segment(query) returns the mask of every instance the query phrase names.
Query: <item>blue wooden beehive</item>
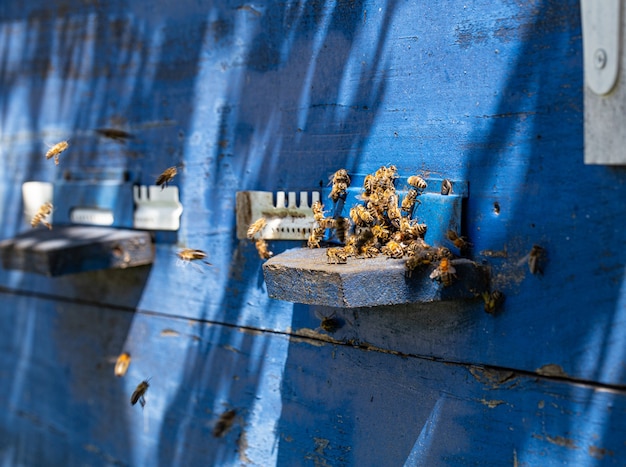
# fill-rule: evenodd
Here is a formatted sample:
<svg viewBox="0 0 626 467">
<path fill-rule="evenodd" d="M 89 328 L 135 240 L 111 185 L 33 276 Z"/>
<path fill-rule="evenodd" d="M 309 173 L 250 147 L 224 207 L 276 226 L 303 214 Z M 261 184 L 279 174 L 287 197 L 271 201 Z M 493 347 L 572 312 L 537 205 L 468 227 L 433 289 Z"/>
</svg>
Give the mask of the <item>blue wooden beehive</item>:
<svg viewBox="0 0 626 467">
<path fill-rule="evenodd" d="M 21 191 L 25 181 L 54 182 L 62 170 L 112 170 L 138 174 L 137 184 L 149 186 L 166 167 L 183 166 L 175 180 L 184 210 L 173 243 L 155 236 L 153 265 L 46 277 L 21 269 L 0 268 L 0 324 L 6 335 L 0 342 L 0 460 L 7 465 L 620 465 L 626 456 L 624 341 L 626 230 L 621 227 L 626 186 L 623 166 L 584 165 L 585 128 L 624 90 L 624 69 L 610 94 L 590 96 L 584 77 L 581 7 L 578 1 L 498 2 L 379 2 L 373 1 L 229 3 L 200 1 L 109 2 L 10 0 L 0 6 L 0 195 L 2 240 L 12 239 L 25 229 Z M 490 268 L 489 294 L 497 289 L 505 298 L 491 314 L 484 311 L 492 296 L 350 308 L 338 303 L 304 304 L 269 298 L 255 244 L 236 234 L 237 192 L 323 192 L 334 169 L 364 175 L 390 163 L 402 174 L 421 173 L 468 183 L 458 228 L 472 245 L 466 259 Z M 44 157 L 48 145 L 65 138 L 72 143 L 57 165 Z M 177 261 L 180 248 L 205 250 L 209 264 Z M 302 240 L 269 240 L 274 256 L 305 245 Z M 145 407 L 130 404 L 131 394 L 146 379 Z M 382 294 L 371 275 L 359 287 L 363 295 Z"/>
</svg>

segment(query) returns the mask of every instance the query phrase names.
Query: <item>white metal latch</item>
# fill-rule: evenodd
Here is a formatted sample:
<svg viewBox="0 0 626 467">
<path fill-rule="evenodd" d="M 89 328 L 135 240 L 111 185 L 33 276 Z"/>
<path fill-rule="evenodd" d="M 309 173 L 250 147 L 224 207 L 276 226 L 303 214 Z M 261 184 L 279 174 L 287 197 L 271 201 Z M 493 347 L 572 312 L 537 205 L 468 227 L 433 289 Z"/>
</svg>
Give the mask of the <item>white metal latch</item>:
<svg viewBox="0 0 626 467">
<path fill-rule="evenodd" d="M 585 83 L 595 93 L 599 95 L 608 94 L 614 87 L 617 81 L 619 67 L 620 47 L 621 0 L 581 0 L 581 10 L 583 34 L 584 66 Z"/>
</svg>

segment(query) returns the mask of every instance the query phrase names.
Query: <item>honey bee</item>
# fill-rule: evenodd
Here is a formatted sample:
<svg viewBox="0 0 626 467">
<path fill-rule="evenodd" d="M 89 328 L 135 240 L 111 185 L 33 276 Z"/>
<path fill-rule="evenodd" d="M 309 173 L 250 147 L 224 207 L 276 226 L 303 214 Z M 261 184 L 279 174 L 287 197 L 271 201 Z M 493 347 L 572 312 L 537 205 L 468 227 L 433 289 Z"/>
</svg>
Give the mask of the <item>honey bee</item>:
<svg viewBox="0 0 626 467">
<path fill-rule="evenodd" d="M 453 243 L 455 247 L 462 251 L 466 250 L 470 245 L 464 237 L 460 237 L 455 231 L 451 229 L 447 231 L 446 235 L 449 240 Z"/>
<path fill-rule="evenodd" d="M 156 182 L 156 186 L 162 186 L 162 190 L 163 189 L 168 186 L 168 185 L 174 178 L 178 173 L 176 165 L 166 169 L 157 177 Z"/>
<path fill-rule="evenodd" d="M 323 206 L 321 202 L 317 201 L 315 201 L 312 206 L 313 215 L 316 222 L 320 222 L 324 219 L 324 215 Z"/>
<path fill-rule="evenodd" d="M 495 314 L 500 307 L 504 301 L 504 295 L 500 291 L 496 290 L 490 293 L 485 291 L 481 294 L 484 301 L 484 311 L 490 314 Z"/>
<path fill-rule="evenodd" d="M 368 258 L 373 258 L 379 255 L 381 253 L 380 252 L 376 246 L 370 244 L 366 244 L 361 248 L 359 252 L 359 256 L 360 256 Z"/>
<path fill-rule="evenodd" d="M 131 357 L 129 353 L 123 352 L 118 357 L 114 368 L 114 372 L 115 376 L 120 377 L 124 376 L 127 371 L 131 361 Z"/>
<path fill-rule="evenodd" d="M 259 255 L 260 259 L 266 260 L 272 257 L 273 253 L 272 252 L 268 250 L 268 246 L 267 242 L 263 239 L 260 238 L 255 241 L 255 246 Z"/>
<path fill-rule="evenodd" d="M 138 401 L 143 409 L 146 403 L 145 399 L 145 395 L 149 387 L 149 378 L 139 383 L 130 398 L 131 405 L 135 405 Z"/>
<path fill-rule="evenodd" d="M 404 251 L 401 244 L 391 240 L 381 248 L 381 252 L 385 255 L 391 258 L 402 258 L 404 255 Z"/>
<path fill-rule="evenodd" d="M 365 207 L 361 205 L 357 205 L 350 210 L 350 216 L 355 225 L 360 226 L 364 226 L 370 224 L 374 222 L 374 218 L 371 214 Z"/>
<path fill-rule="evenodd" d="M 375 238 L 373 234 L 371 229 L 362 229 L 359 235 L 354 236 L 354 247 L 358 253 L 363 250 L 362 249 L 372 242 Z"/>
<path fill-rule="evenodd" d="M 344 169 L 340 169 L 331 177 L 332 189 L 329 197 L 335 202 L 340 198 L 346 195 L 348 186 L 349 186 L 351 181 L 346 170 Z"/>
<path fill-rule="evenodd" d="M 422 250 L 409 257 L 405 264 L 407 272 L 407 276 L 411 277 L 413 271 L 418 268 L 424 266 L 430 265 L 434 259 L 434 255 L 430 251 L 426 250 Z"/>
<path fill-rule="evenodd" d="M 417 200 L 417 196 L 419 195 L 418 190 L 410 189 L 402 202 L 401 207 L 402 212 L 406 212 L 410 215 L 413 210 Z"/>
<path fill-rule="evenodd" d="M 420 224 L 414 221 L 410 221 L 403 217 L 400 221 L 400 231 L 403 237 L 407 236 L 412 238 L 416 238 L 423 237 L 427 230 L 427 224 Z"/>
<path fill-rule="evenodd" d="M 421 191 L 425 190 L 427 187 L 427 183 L 422 177 L 415 175 L 414 176 L 410 176 L 407 181 L 409 185 L 410 185 L 416 188 Z"/>
<path fill-rule="evenodd" d="M 350 222 L 348 218 L 341 217 L 337 217 L 334 221 L 334 227 L 336 234 L 337 239 L 342 243 L 344 243 L 346 238 L 347 232 L 350 227 Z"/>
<path fill-rule="evenodd" d="M 449 195 L 452 191 L 452 183 L 449 179 L 445 179 L 442 181 L 441 190 L 441 194 L 444 195 Z"/>
<path fill-rule="evenodd" d="M 347 264 L 347 255 L 343 248 L 339 247 L 334 247 L 332 248 L 328 248 L 326 252 L 327 258 L 327 262 L 330 264 Z"/>
<path fill-rule="evenodd" d="M 374 176 L 370 174 L 369 174 L 365 176 L 364 183 L 363 182 L 364 195 L 369 196 L 375 189 L 376 184 L 376 180 Z"/>
<path fill-rule="evenodd" d="M 231 428 L 235 420 L 236 412 L 233 408 L 224 412 L 220 417 L 216 423 L 213 430 L 213 436 L 217 438 L 223 437 Z"/>
<path fill-rule="evenodd" d="M 337 318 L 333 315 L 326 317 L 322 317 L 320 324 L 320 328 L 326 332 L 331 333 L 331 334 L 335 332 L 343 326 L 343 321 Z"/>
<path fill-rule="evenodd" d="M 53 206 L 50 202 L 46 202 L 41 206 L 37 212 L 33 217 L 31 221 L 31 227 L 35 227 L 41 223 L 41 224 L 45 225 L 48 229 L 52 229 L 52 225 L 48 222 L 44 220 L 47 217 L 52 213 Z"/>
<path fill-rule="evenodd" d="M 397 204 L 397 198 L 394 194 L 394 196 L 390 197 L 390 201 L 387 207 L 387 215 L 391 224 L 396 228 L 400 228 L 400 220 L 402 216 Z M 394 201 L 396 202 L 392 202 L 392 198 Z"/>
<path fill-rule="evenodd" d="M 55 165 L 59 165 L 59 155 L 66 150 L 69 146 L 68 140 L 62 141 L 51 146 L 45 155 L 46 159 L 54 158 Z"/>
<path fill-rule="evenodd" d="M 372 227 L 372 233 L 376 238 L 382 242 L 387 242 L 390 236 L 390 231 L 383 225 L 381 225 L 377 224 Z"/>
<path fill-rule="evenodd" d="M 312 230 L 308 240 L 307 245 L 310 248 L 320 248 L 320 242 L 324 239 L 325 228 L 321 227 L 316 227 L 312 229 Z"/>
<path fill-rule="evenodd" d="M 265 217 L 261 217 L 252 223 L 249 228 L 247 232 L 247 236 L 250 240 L 251 239 L 265 227 L 267 223 Z"/>
<path fill-rule="evenodd" d="M 205 263 L 210 265 L 212 264 L 204 260 L 208 257 L 207 253 L 201 250 L 188 248 L 184 248 L 177 253 L 178 259 L 186 263 L 193 261 L 200 260 Z"/>
<path fill-rule="evenodd" d="M 538 245 L 533 245 L 528 258 L 528 263 L 529 269 L 532 274 L 542 274 L 543 272 L 542 264 L 545 259 L 546 254 L 546 250 L 542 247 Z"/>
<path fill-rule="evenodd" d="M 446 287 L 451 285 L 453 280 L 455 276 L 456 270 L 447 257 L 442 257 L 436 269 L 430 274 L 430 278 L 436 280 L 440 282 Z"/>
</svg>

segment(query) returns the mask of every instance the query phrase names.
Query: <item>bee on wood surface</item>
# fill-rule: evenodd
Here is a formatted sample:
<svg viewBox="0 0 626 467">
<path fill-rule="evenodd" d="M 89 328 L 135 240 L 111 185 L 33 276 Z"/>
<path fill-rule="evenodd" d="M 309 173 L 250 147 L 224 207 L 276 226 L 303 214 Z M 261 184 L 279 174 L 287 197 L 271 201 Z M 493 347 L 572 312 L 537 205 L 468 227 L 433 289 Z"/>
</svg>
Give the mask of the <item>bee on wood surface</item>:
<svg viewBox="0 0 626 467">
<path fill-rule="evenodd" d="M 484 292 L 481 294 L 484 301 L 484 311 L 490 314 L 495 314 L 500 307 L 504 301 L 504 295 L 500 291 L 496 290 L 490 293 L 488 292 Z"/>
<path fill-rule="evenodd" d="M 201 260 L 205 263 L 211 265 L 207 261 L 203 261 L 208 257 L 207 253 L 201 250 L 188 248 L 185 248 L 180 250 L 177 254 L 178 258 L 182 261 L 187 263 L 192 261 Z"/>
<path fill-rule="evenodd" d="M 446 258 L 451 259 L 453 256 L 451 252 L 448 248 L 444 247 L 437 247 L 435 250 L 435 256 L 438 258 Z"/>
<path fill-rule="evenodd" d="M 451 285 L 455 276 L 456 270 L 452 265 L 447 257 L 442 257 L 436 269 L 430 274 L 430 278 L 438 281 L 442 283 L 446 287 Z"/>
<path fill-rule="evenodd" d="M 434 255 L 430 251 L 426 250 L 421 250 L 421 251 L 409 257 L 405 264 L 407 272 L 406 276 L 411 277 L 413 271 L 418 268 L 425 266 L 430 265 L 434 259 Z"/>
<path fill-rule="evenodd" d="M 41 223 L 41 224 L 45 225 L 48 229 L 52 229 L 52 225 L 44 219 L 49 216 L 52 212 L 54 206 L 49 202 L 47 202 L 42 205 L 34 216 L 31 220 L 31 227 L 35 227 Z"/>
<path fill-rule="evenodd" d="M 445 179 L 442 181 L 441 190 L 441 194 L 444 195 L 449 195 L 452 191 L 452 183 L 449 179 Z"/>
<path fill-rule="evenodd" d="M 347 264 L 347 255 L 343 248 L 339 247 L 334 247 L 332 248 L 328 248 L 326 252 L 327 258 L 327 262 L 330 264 Z"/>
<path fill-rule="evenodd" d="M 365 226 L 373 223 L 375 219 L 371 214 L 363 205 L 358 205 L 353 207 L 350 211 L 350 217 L 355 225 L 360 226 Z"/>
<path fill-rule="evenodd" d="M 393 189 L 394 181 L 398 176 L 397 173 L 397 169 L 393 164 L 388 167 L 382 166 L 375 172 L 374 177 L 377 187 L 383 190 Z"/>
<path fill-rule="evenodd" d="M 313 228 L 309 237 L 307 244 L 308 248 L 320 248 L 320 242 L 324 239 L 325 228 L 319 226 Z"/>
<path fill-rule="evenodd" d="M 391 224 L 398 230 L 400 226 L 401 213 L 399 208 L 397 204 L 397 196 L 393 195 L 395 196 L 390 197 L 389 205 L 387 207 L 387 215 Z M 395 201 L 395 203 L 391 201 Z"/>
<path fill-rule="evenodd" d="M 118 357 L 114 368 L 114 372 L 115 376 L 120 377 L 124 376 L 127 371 L 131 361 L 131 355 L 127 352 L 122 352 Z"/>
<path fill-rule="evenodd" d="M 421 191 L 425 190 L 427 187 L 427 183 L 421 176 L 413 175 L 415 176 L 410 176 L 407 181 L 409 185 L 410 185 L 416 188 Z"/>
<path fill-rule="evenodd" d="M 50 147 L 45 156 L 47 160 L 48 159 L 54 158 L 55 165 L 59 165 L 59 155 L 66 150 L 69 146 L 68 140 L 62 141 L 51 146 Z"/>
<path fill-rule="evenodd" d="M 470 245 L 465 238 L 466 237 L 460 237 L 455 231 L 451 229 L 447 231 L 446 235 L 449 240 L 453 243 L 455 247 L 462 251 L 466 250 Z"/>
<path fill-rule="evenodd" d="M 344 169 L 339 169 L 331 178 L 332 188 L 329 197 L 335 202 L 341 197 L 345 197 L 349 185 L 351 181 L 346 170 Z"/>
<path fill-rule="evenodd" d="M 528 258 L 528 263 L 529 269 L 532 274 L 543 274 L 543 263 L 545 259 L 546 255 L 546 250 L 542 247 L 538 245 L 533 245 Z"/>
<path fill-rule="evenodd" d="M 428 251 L 432 255 L 436 254 L 427 243 L 421 237 L 417 237 L 409 242 L 405 250 L 407 254 L 411 256 L 419 254 L 423 251 Z"/>
<path fill-rule="evenodd" d="M 313 215 L 316 222 L 320 222 L 325 218 L 322 203 L 319 201 L 315 201 L 312 206 Z"/>
<path fill-rule="evenodd" d="M 149 378 L 139 383 L 130 398 L 131 405 L 135 405 L 138 401 L 143 409 L 146 403 L 145 399 L 145 395 L 149 387 Z"/>
<path fill-rule="evenodd" d="M 375 246 L 370 244 L 366 244 L 359 250 L 358 255 L 362 257 L 369 258 L 373 258 L 379 255 L 380 254 L 380 250 Z"/>
<path fill-rule="evenodd" d="M 273 253 L 272 252 L 268 250 L 268 246 L 267 242 L 263 239 L 260 238 L 255 241 L 255 246 L 259 255 L 260 259 L 266 260 L 272 257 Z"/>
<path fill-rule="evenodd" d="M 391 258 L 402 258 L 404 255 L 404 251 L 401 244 L 392 240 L 391 240 L 381 248 L 381 253 Z"/>
<path fill-rule="evenodd" d="M 359 252 L 365 247 L 372 242 L 376 240 L 373 234 L 371 229 L 362 229 L 360 233 L 354 236 L 354 246 L 357 252 Z"/>
<path fill-rule="evenodd" d="M 417 200 L 417 196 L 419 195 L 418 191 L 414 189 L 410 189 L 404 198 L 401 205 L 401 211 L 406 213 L 411 214 L 413 210 Z"/>
<path fill-rule="evenodd" d="M 178 172 L 177 166 L 173 166 L 166 169 L 157 177 L 156 182 L 156 186 L 161 186 L 163 190 L 174 178 Z"/>
<path fill-rule="evenodd" d="M 223 437 L 232 427 L 234 423 L 236 415 L 236 412 L 233 408 L 224 412 L 220 417 L 216 423 L 214 427 L 213 434 L 214 437 L 219 438 Z"/>
<path fill-rule="evenodd" d="M 267 223 L 265 217 L 261 217 L 252 223 L 247 231 L 247 235 L 248 239 L 251 239 L 265 227 Z"/>
<path fill-rule="evenodd" d="M 320 328 L 326 332 L 331 333 L 331 334 L 335 332 L 343 326 L 343 321 L 337 318 L 333 315 L 326 317 L 322 317 L 320 324 Z"/>
</svg>

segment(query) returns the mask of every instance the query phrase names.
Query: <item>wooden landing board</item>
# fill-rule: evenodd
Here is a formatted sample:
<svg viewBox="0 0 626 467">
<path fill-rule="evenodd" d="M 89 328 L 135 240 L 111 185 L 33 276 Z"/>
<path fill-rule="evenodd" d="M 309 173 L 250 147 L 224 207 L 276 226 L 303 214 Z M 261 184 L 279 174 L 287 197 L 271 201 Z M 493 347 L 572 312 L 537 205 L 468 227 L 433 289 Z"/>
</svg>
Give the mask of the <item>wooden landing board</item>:
<svg viewBox="0 0 626 467">
<path fill-rule="evenodd" d="M 61 226 L 51 230 L 37 229 L 25 232 L 13 238 L 0 242 L 0 250 L 4 268 L 33 272 L 50 276 L 56 276 L 103 269 L 120 269 L 153 263 L 154 251 L 149 232 L 104 227 L 84 226 Z"/>
</svg>

